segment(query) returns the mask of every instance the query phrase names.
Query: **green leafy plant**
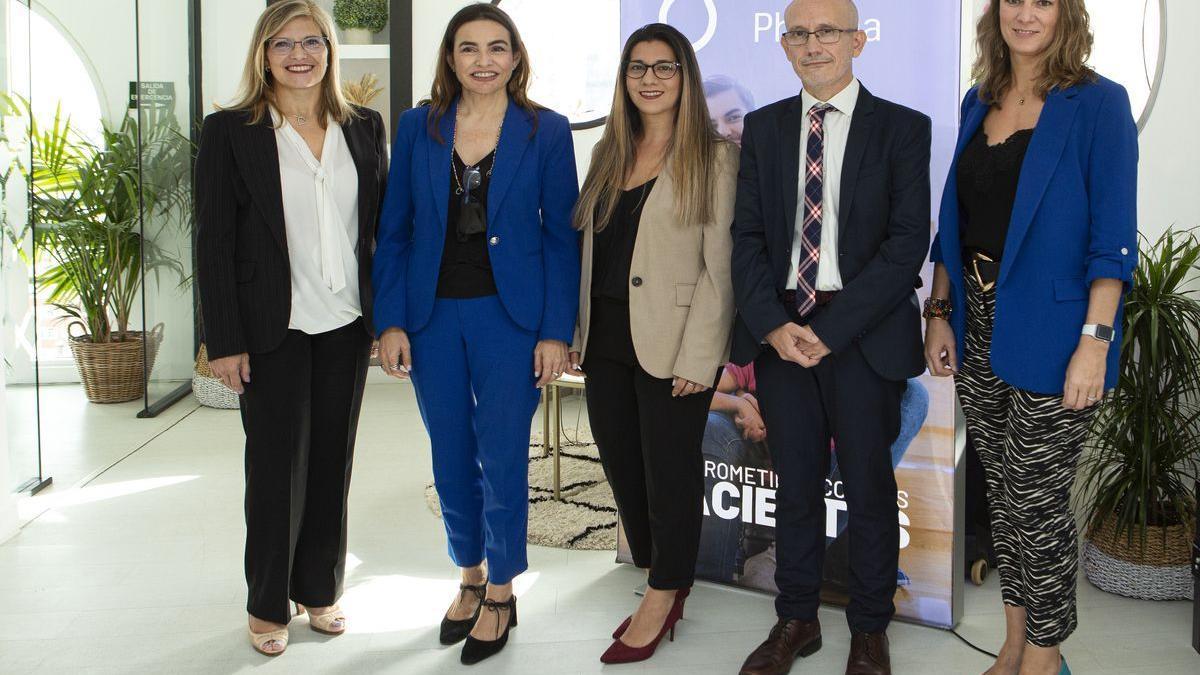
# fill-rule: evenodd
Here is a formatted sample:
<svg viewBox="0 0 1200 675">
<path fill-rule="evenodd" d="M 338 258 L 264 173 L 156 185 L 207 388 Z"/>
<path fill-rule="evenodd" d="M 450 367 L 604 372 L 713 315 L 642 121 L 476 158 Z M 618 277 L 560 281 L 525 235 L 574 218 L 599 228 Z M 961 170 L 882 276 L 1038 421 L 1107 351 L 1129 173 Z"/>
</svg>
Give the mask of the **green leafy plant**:
<svg viewBox="0 0 1200 675">
<path fill-rule="evenodd" d="M 1119 381 L 1115 391 L 1106 398 L 1093 421 L 1090 452 L 1083 464 L 1082 482 L 1089 505 L 1088 528 L 1093 532 L 1112 519 L 1117 536 L 1123 536 L 1129 545 L 1144 551 L 1150 526 L 1162 528 L 1189 523 L 1196 502 L 1192 487 L 1200 467 L 1200 328 L 1200 295 L 1195 274 L 1200 268 L 1200 239 L 1194 230 L 1167 231 L 1154 244 L 1142 237 L 1141 263 L 1135 273 L 1133 288 L 1125 300 Z"/>
<path fill-rule="evenodd" d="M 184 282 L 184 270 L 179 261 L 155 243 L 146 231 L 176 224 L 185 227 L 191 223 L 190 144 L 169 117 L 149 116 L 142 125 L 127 117 L 115 128 L 105 125 L 99 144 L 80 138 L 59 110 L 47 127 L 40 123 L 26 100 L 8 98 L 3 101 L 10 114 L 19 114 L 26 120 L 30 165 L 20 168 L 29 185 L 35 258 L 46 255 L 48 264 L 37 263 L 39 285 L 47 289 L 47 301 L 86 326 L 90 341 L 100 343 L 124 339 L 144 274 L 170 270 Z"/>
<path fill-rule="evenodd" d="M 344 30 L 349 29 L 367 29 L 374 33 L 378 33 L 384 29 L 388 20 L 388 7 L 387 0 L 335 0 L 333 8 L 333 17 L 338 26 Z"/>
</svg>

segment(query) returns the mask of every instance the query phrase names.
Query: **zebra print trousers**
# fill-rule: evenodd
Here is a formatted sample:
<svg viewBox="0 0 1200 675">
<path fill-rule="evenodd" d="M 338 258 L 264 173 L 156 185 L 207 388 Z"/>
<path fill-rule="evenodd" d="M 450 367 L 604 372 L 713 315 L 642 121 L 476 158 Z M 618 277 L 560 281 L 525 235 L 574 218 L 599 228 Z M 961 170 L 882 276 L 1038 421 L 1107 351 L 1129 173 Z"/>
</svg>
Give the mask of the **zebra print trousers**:
<svg viewBox="0 0 1200 675">
<path fill-rule="evenodd" d="M 1049 647 L 1062 643 L 1077 627 L 1075 592 L 1078 566 L 1078 544 L 1075 520 L 1068 503 L 1092 408 L 1076 411 L 1062 408 L 1062 394 L 1046 395 L 1015 388 L 1000 380 L 991 369 L 990 358 L 995 302 L 994 288 L 985 292 L 971 274 L 967 275 L 967 315 L 964 352 L 956 382 L 958 396 L 966 419 L 967 430 L 985 470 L 993 544 L 1005 604 L 1026 609 L 1026 641 L 1034 646 Z"/>
</svg>

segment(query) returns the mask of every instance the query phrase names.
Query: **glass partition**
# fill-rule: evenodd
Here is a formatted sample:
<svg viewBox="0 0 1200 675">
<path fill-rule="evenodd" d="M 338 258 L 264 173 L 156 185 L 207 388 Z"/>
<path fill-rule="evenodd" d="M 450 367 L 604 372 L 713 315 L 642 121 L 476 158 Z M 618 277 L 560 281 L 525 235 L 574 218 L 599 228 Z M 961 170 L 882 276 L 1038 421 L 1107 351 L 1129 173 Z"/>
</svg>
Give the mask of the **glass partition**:
<svg viewBox="0 0 1200 675">
<path fill-rule="evenodd" d="M 95 424 L 117 413 L 150 417 L 188 393 L 197 345 L 193 276 L 192 162 L 197 116 L 198 0 L 104 0 L 0 0 L 0 225 L 0 351 L 3 355 L 3 404 L 7 412 L 9 483 L 4 489 L 34 489 L 46 482 L 47 468 L 71 482 L 94 470 Z"/>
<path fill-rule="evenodd" d="M 138 93 L 130 92 L 132 108 L 136 95 L 136 117 L 131 109 L 130 120 L 135 120 L 140 144 L 141 204 L 141 329 L 145 331 L 146 374 L 145 409 L 152 413 L 189 393 L 197 346 L 193 276 L 192 142 L 195 125 L 192 59 L 193 45 L 191 25 L 193 1 L 137 2 L 137 69 Z"/>
<path fill-rule="evenodd" d="M 0 120 L 0 227 L 4 231 L 0 241 L 0 352 L 3 356 L 0 396 L 5 413 L 8 456 L 0 459 L 8 464 L 9 485 L 0 486 L 0 490 L 35 491 L 49 483 L 42 464 L 39 423 L 37 305 L 34 292 L 36 275 L 33 231 L 29 205 L 31 178 L 31 145 L 28 132 L 28 103 L 31 97 L 31 18 L 27 0 L 0 0 Z"/>
</svg>

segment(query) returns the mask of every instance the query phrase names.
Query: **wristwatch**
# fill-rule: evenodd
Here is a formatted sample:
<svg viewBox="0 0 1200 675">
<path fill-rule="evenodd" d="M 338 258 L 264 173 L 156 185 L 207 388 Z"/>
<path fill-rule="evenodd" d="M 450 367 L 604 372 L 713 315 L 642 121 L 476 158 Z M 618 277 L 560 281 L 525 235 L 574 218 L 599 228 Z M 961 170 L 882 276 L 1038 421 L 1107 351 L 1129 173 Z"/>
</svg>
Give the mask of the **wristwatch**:
<svg viewBox="0 0 1200 675">
<path fill-rule="evenodd" d="M 1110 343 L 1114 340 L 1115 332 L 1112 326 L 1100 324 L 1087 324 L 1083 326 L 1081 334 L 1088 336 L 1103 342 Z"/>
</svg>

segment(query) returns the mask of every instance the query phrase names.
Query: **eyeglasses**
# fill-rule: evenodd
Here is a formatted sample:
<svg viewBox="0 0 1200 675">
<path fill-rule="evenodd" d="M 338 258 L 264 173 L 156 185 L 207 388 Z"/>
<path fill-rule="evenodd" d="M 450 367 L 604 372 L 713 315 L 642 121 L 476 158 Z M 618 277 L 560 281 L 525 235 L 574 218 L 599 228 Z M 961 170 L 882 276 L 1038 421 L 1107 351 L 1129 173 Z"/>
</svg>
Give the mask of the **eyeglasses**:
<svg viewBox="0 0 1200 675">
<path fill-rule="evenodd" d="M 266 44 L 269 50 L 274 54 L 284 56 L 290 54 L 296 44 L 300 44 L 305 52 L 312 54 L 321 53 L 327 48 L 328 38 L 321 36 L 308 36 L 300 40 L 295 40 L 283 37 L 273 38 L 266 40 Z"/>
<path fill-rule="evenodd" d="M 652 64 L 647 64 L 641 61 L 630 61 L 625 68 L 625 75 L 630 78 L 637 79 L 642 79 L 648 70 L 653 70 L 656 77 L 660 80 L 667 80 L 673 78 L 682 67 L 680 63 L 665 61 L 659 61 Z"/>
<path fill-rule="evenodd" d="M 859 29 L 822 28 L 814 31 L 807 31 L 798 29 L 787 31 L 782 34 L 782 39 L 788 46 L 803 46 L 808 44 L 811 36 L 815 36 L 820 44 L 835 44 L 839 42 L 843 33 L 857 33 Z"/>
</svg>

